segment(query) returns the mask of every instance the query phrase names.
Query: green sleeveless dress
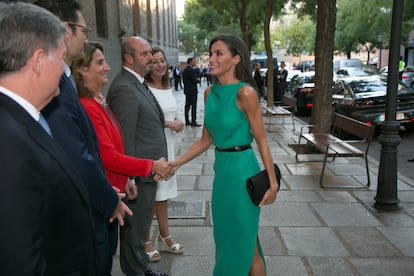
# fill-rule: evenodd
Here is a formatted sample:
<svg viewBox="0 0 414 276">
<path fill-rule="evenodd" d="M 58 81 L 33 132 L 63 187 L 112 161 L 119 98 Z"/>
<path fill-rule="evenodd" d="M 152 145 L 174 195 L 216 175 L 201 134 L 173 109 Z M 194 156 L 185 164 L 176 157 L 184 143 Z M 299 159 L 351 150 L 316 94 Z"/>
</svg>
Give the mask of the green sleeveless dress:
<svg viewBox="0 0 414 276">
<path fill-rule="evenodd" d="M 246 179 L 260 171 L 260 166 L 252 149 L 236 152 L 219 152 L 216 148 L 215 155 L 214 170 L 215 174 L 213 183 L 212 198 L 212 210 L 214 237 L 216 248 L 215 266 L 213 272 L 215 276 L 233 275 L 242 276 L 248 275 L 253 258 L 256 241 L 258 242 L 260 254 L 264 260 L 258 237 L 258 229 L 260 209 L 251 202 L 246 189 Z M 229 84 L 225 85 L 213 84 L 205 105 L 204 124 L 212 138 L 213 144 L 219 148 L 229 148 L 251 144 L 254 138 L 245 113 L 236 106 L 236 99 L 239 88 L 248 84 L 240 82 L 236 84 Z"/>
</svg>

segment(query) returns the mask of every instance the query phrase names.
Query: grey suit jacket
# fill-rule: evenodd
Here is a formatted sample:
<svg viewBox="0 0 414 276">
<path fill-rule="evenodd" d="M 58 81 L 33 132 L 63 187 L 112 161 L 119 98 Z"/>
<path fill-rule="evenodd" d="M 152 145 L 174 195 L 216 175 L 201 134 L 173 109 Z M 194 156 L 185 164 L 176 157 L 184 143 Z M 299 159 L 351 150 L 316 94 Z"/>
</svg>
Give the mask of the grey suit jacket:
<svg viewBox="0 0 414 276">
<path fill-rule="evenodd" d="M 163 157 L 167 158 L 167 147 L 164 129 L 164 114 L 153 96 L 148 93 L 147 89 L 136 77 L 123 68 L 122 71 L 116 76 L 111 85 L 108 92 L 107 101 L 122 127 L 125 150 L 125 154 L 141 158 L 156 159 Z M 136 183 L 153 182 L 152 177 L 136 177 Z"/>
</svg>

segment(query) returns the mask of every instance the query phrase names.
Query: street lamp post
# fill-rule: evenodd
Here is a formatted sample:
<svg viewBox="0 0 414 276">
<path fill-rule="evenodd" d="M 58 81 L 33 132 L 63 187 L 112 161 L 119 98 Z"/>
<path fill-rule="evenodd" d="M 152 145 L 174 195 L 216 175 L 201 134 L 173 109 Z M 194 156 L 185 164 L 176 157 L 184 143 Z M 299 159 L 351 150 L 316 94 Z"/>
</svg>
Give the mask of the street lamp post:
<svg viewBox="0 0 414 276">
<path fill-rule="evenodd" d="M 387 81 L 387 90 L 386 103 L 385 120 L 381 128 L 382 132 L 378 139 L 382 147 L 381 150 L 380 163 L 378 175 L 378 183 L 377 192 L 375 198 L 374 208 L 386 211 L 394 211 L 400 209 L 398 196 L 397 181 L 397 158 L 398 146 L 401 141 L 398 131 L 400 127 L 400 123 L 396 119 L 397 100 L 398 80 L 398 69 L 401 35 L 403 0 L 393 0 L 392 18 L 391 35 L 390 40 L 389 67 Z"/>
</svg>

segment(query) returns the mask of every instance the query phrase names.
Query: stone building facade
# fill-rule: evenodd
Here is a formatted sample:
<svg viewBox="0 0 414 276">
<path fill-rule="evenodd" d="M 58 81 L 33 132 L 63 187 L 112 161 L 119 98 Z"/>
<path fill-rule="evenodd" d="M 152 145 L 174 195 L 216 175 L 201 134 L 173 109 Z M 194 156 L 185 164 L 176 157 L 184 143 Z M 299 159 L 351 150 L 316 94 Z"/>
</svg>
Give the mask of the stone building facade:
<svg viewBox="0 0 414 276">
<path fill-rule="evenodd" d="M 122 63 L 120 53 L 120 47 L 122 39 L 132 35 L 138 35 L 148 40 L 152 46 L 157 46 L 161 48 L 165 51 L 168 63 L 174 65 L 178 63 L 178 33 L 176 15 L 176 0 L 79 0 L 82 7 L 82 12 L 89 27 L 93 29 L 89 37 L 89 41 L 97 41 L 103 44 L 106 58 L 111 70 L 109 77 L 110 82 L 121 69 Z M 109 88 L 108 84 L 105 91 Z"/>
</svg>

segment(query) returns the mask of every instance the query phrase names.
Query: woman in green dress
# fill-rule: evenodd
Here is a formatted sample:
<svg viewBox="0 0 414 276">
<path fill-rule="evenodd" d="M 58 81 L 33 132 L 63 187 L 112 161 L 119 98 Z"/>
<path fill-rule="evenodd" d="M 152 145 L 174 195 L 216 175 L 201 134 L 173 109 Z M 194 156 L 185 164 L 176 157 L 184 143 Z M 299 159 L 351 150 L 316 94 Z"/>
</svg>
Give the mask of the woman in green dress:
<svg viewBox="0 0 414 276">
<path fill-rule="evenodd" d="M 210 43 L 210 58 L 211 74 L 215 79 L 212 86 L 207 88 L 205 92 L 205 104 L 204 125 L 201 138 L 196 141 L 187 151 L 172 164 L 176 169 L 198 156 L 205 151 L 213 144 L 215 148 L 214 176 L 212 196 L 212 212 L 214 228 L 214 237 L 216 248 L 215 265 L 213 274 L 217 276 L 240 275 L 260 276 L 267 275 L 264 260 L 258 236 L 258 230 L 260 211 L 261 206 L 275 202 L 278 186 L 273 167 L 273 161 L 266 138 L 258 95 L 254 88 L 254 81 L 251 74 L 250 54 L 244 42 L 236 36 L 223 34 L 212 39 Z M 260 155 L 269 177 L 271 185 L 258 206 L 254 205 L 249 198 L 245 184 L 247 179 L 261 170 L 259 163 L 251 146 L 254 138 Z"/>
</svg>

